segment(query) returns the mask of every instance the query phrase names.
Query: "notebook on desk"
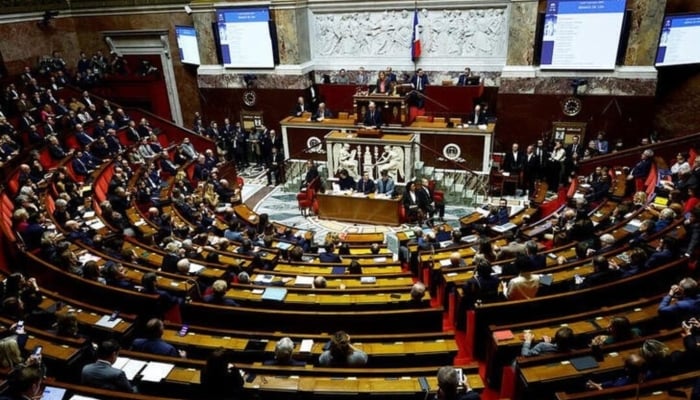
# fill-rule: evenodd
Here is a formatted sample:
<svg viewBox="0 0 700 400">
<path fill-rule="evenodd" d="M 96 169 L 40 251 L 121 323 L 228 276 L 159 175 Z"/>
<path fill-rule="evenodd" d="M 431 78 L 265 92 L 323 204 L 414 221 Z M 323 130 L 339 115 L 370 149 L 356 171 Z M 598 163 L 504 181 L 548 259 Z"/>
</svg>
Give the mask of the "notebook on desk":
<svg viewBox="0 0 700 400">
<path fill-rule="evenodd" d="M 266 288 L 261 298 L 264 300 L 279 301 L 279 302 L 283 301 L 287 293 L 287 289 L 278 287 L 270 287 Z"/>
<path fill-rule="evenodd" d="M 593 356 L 584 356 L 580 357 L 574 358 L 570 360 L 571 363 L 577 371 L 581 371 L 596 368 L 598 367 L 598 363 Z"/>
</svg>

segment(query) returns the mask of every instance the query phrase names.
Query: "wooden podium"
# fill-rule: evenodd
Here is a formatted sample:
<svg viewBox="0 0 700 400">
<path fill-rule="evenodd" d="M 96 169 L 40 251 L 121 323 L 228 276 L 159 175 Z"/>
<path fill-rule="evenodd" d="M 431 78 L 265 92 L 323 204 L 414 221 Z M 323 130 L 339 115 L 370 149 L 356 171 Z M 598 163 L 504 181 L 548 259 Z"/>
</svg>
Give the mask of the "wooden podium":
<svg viewBox="0 0 700 400">
<path fill-rule="evenodd" d="M 362 122 L 364 118 L 365 113 L 370 102 L 375 102 L 377 110 L 381 111 L 383 124 L 404 126 L 408 120 L 408 108 L 406 98 L 401 96 L 378 94 L 359 93 L 353 96 L 353 108 L 357 117 L 357 122 Z"/>
</svg>

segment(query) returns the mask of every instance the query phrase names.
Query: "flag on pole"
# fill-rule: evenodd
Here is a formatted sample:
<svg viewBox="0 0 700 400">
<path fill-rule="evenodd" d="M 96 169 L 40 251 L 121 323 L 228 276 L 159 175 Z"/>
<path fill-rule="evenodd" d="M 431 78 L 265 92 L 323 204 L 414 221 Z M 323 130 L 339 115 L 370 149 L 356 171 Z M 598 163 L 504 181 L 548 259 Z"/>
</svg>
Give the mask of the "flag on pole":
<svg viewBox="0 0 700 400">
<path fill-rule="evenodd" d="M 412 50 L 412 59 L 414 63 L 420 58 L 421 54 L 421 46 L 419 29 L 418 12 L 417 7 L 414 11 L 413 31 L 412 44 L 411 48 Z"/>
</svg>

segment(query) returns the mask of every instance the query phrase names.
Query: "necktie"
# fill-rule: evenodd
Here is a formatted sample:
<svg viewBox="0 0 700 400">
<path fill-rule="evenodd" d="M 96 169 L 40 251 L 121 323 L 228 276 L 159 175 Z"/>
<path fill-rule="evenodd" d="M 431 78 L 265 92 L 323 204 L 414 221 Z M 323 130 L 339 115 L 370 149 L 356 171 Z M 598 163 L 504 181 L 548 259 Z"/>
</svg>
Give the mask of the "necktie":
<svg viewBox="0 0 700 400">
<path fill-rule="evenodd" d="M 422 90 L 422 82 L 420 78 L 418 80 L 418 89 L 419 91 Z"/>
</svg>

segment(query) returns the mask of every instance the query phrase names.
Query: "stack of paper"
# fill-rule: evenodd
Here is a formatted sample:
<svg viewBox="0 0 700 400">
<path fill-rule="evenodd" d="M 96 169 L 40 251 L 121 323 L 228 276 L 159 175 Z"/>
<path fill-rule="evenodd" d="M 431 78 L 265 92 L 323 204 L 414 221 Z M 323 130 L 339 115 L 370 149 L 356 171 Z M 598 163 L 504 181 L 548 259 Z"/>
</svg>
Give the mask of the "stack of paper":
<svg viewBox="0 0 700 400">
<path fill-rule="evenodd" d="M 159 382 L 168 375 L 173 368 L 174 368 L 174 364 L 156 362 L 150 361 L 146 366 L 141 373 L 143 381 L 150 382 Z"/>
<path fill-rule="evenodd" d="M 311 353 L 314 342 L 312 339 L 303 339 L 301 343 L 299 350 L 300 353 Z"/>
<path fill-rule="evenodd" d="M 136 375 L 145 367 L 147 363 L 145 361 L 127 358 L 128 357 L 118 357 L 113 366 L 115 368 L 120 369 L 124 371 L 126 376 L 128 380 L 133 380 Z"/>
<path fill-rule="evenodd" d="M 122 320 L 121 318 L 117 318 L 113 320 L 110 321 L 111 316 L 109 315 L 103 315 L 95 324 L 95 325 L 106 328 L 110 328 L 111 329 L 117 326 Z"/>
<path fill-rule="evenodd" d="M 314 279 L 314 277 L 310 276 L 297 276 L 295 280 L 294 286 L 296 287 L 311 288 L 313 287 Z"/>
</svg>

